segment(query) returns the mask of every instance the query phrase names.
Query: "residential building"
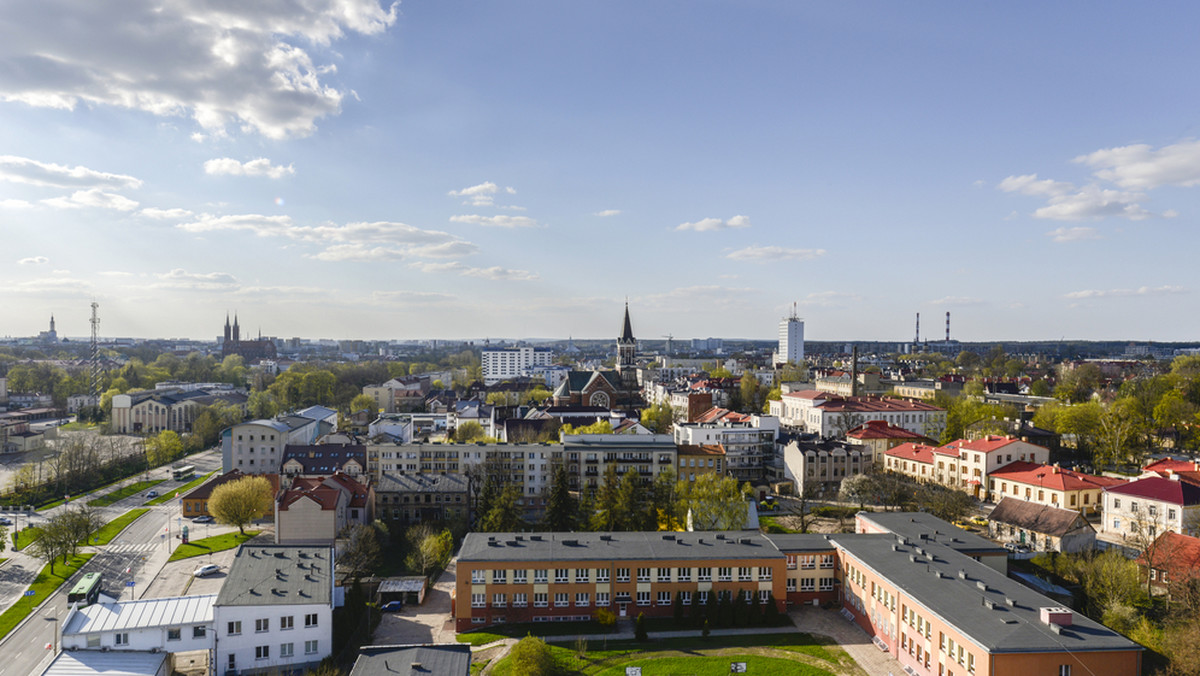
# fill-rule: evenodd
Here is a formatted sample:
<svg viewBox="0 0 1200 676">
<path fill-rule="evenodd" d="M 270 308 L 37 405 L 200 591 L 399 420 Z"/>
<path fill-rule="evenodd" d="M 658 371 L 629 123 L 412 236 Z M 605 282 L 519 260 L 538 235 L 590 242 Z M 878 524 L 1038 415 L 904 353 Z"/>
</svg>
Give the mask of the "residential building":
<svg viewBox="0 0 1200 676">
<path fill-rule="evenodd" d="M 181 515 L 187 519 L 203 516 L 211 516 L 206 507 L 214 489 L 222 484 L 237 480 L 250 475 L 235 469 L 213 478 L 181 497 Z M 277 496 L 280 486 L 280 476 L 276 473 L 258 474 L 268 480 L 272 485 L 271 496 Z M 265 516 L 273 516 L 273 505 L 272 512 Z"/>
<path fill-rule="evenodd" d="M 725 449 L 726 459 L 726 471 L 740 481 L 762 482 L 766 479 L 775 459 L 775 442 L 779 434 L 779 419 L 772 416 L 763 416 L 738 413 L 714 407 L 702 414 L 692 423 L 677 423 L 672 430 L 675 443 L 681 445 L 719 445 Z"/>
<path fill-rule="evenodd" d="M 1140 548 L 1151 543 L 1162 533 L 1173 532 L 1194 536 L 1200 534 L 1200 479 L 1194 473 L 1172 473 L 1167 477 L 1149 476 L 1105 489 L 1103 497 L 1103 517 L 1101 533 L 1118 536 Z"/>
<path fill-rule="evenodd" d="M 905 398 L 931 400 L 939 393 L 944 393 L 956 397 L 961 395 L 964 384 L 961 376 L 952 376 L 937 379 L 919 380 L 901 380 L 893 382 L 892 389 L 894 396 Z"/>
<path fill-rule="evenodd" d="M 1028 546 L 1031 550 L 1065 553 L 1077 553 L 1089 551 L 1095 547 L 1096 531 L 1079 511 L 1030 502 L 1012 497 L 1004 497 L 988 516 L 988 533 L 991 538 L 998 541 Z"/>
<path fill-rule="evenodd" d="M 1169 457 L 1157 460 L 1149 464 L 1142 468 L 1143 476 L 1169 476 L 1173 473 L 1200 472 L 1200 463 L 1193 460 L 1174 459 Z"/>
<path fill-rule="evenodd" d="M 280 472 L 286 478 L 301 476 L 320 476 L 341 473 L 355 478 L 367 474 L 366 446 L 360 445 L 320 444 L 318 445 L 295 445 L 287 444 L 282 453 Z"/>
<path fill-rule="evenodd" d="M 514 347 L 501 349 L 484 349 L 481 354 L 481 364 L 484 384 L 490 386 L 505 380 L 533 376 L 535 367 L 547 367 L 552 366 L 554 355 L 550 348 Z"/>
<path fill-rule="evenodd" d="M 350 676 L 414 676 L 426 674 L 430 676 L 471 676 L 471 648 L 470 644 L 450 643 L 445 644 L 397 645 L 362 646 L 350 672 Z"/>
<path fill-rule="evenodd" d="M 373 440 L 385 440 L 397 444 L 406 444 L 421 440 L 428 441 L 433 437 L 444 437 L 448 429 L 447 413 L 399 413 L 383 414 L 368 425 L 367 438 Z"/>
<path fill-rule="evenodd" d="M 371 524 L 375 511 L 375 495 L 371 487 L 346 474 L 337 473 L 327 477 L 297 477 L 291 480 L 290 485 L 277 495 L 274 515 L 276 544 L 309 545 L 323 544 L 332 545 L 335 538 L 349 526 Z"/>
<path fill-rule="evenodd" d="M 618 475 L 622 476 L 632 468 L 644 482 L 651 482 L 658 474 L 674 469 L 677 461 L 677 447 L 671 435 L 651 434 L 587 434 L 583 435 L 563 435 L 562 458 L 568 465 L 568 471 L 577 477 L 579 490 L 589 487 L 599 487 L 609 466 L 614 466 Z M 548 474 L 549 466 L 543 464 L 543 471 Z M 547 492 L 550 485 L 548 479 L 544 485 Z"/>
<path fill-rule="evenodd" d="M 780 399 L 769 402 L 770 414 L 780 418 L 780 424 L 785 428 L 817 434 L 823 437 L 841 436 L 868 421 L 879 420 L 904 428 L 928 438 L 939 438 L 946 425 L 946 410 L 924 402 L 882 397 L 845 397 L 818 390 L 784 393 Z"/>
<path fill-rule="evenodd" d="M 136 600 L 121 602 L 102 602 L 83 607 L 70 606 L 62 625 L 62 649 L 67 650 L 149 651 L 174 653 L 197 650 L 210 650 L 214 644 L 214 606 L 216 594 Z"/>
<path fill-rule="evenodd" d="M 854 396 L 880 396 L 886 393 L 890 388 L 890 382 L 882 381 L 879 373 L 871 372 L 863 372 L 855 374 L 840 369 L 816 370 L 814 381 L 816 389 L 845 397 Z"/>
<path fill-rule="evenodd" d="M 1161 534 L 1139 557 L 1138 562 L 1149 579 L 1149 584 L 1155 591 L 1165 594 L 1169 597 L 1184 592 L 1200 578 L 1200 538 L 1169 531 Z"/>
<path fill-rule="evenodd" d="M 847 432 L 845 438 L 848 444 L 860 447 L 864 454 L 870 457 L 877 468 L 883 468 L 886 451 L 904 443 L 912 443 L 933 444 L 932 440 L 898 425 L 892 424 L 882 420 L 873 420 L 865 423 Z"/>
<path fill-rule="evenodd" d="M 331 653 L 333 607 L 341 602 L 335 593 L 333 573 L 334 563 L 332 547 L 269 545 L 240 546 L 213 606 L 216 640 L 213 653 L 215 673 L 224 674 L 312 668 Z"/>
<path fill-rule="evenodd" d="M 368 385 L 363 387 L 363 394 L 372 397 L 376 404 L 376 411 L 389 414 L 400 412 L 416 412 L 424 410 L 425 398 L 431 387 L 429 377 L 413 376 L 402 378 L 394 378 L 378 385 Z"/>
<path fill-rule="evenodd" d="M 988 495 L 990 500 L 999 501 L 1012 497 L 1037 504 L 1077 511 L 1083 515 L 1098 514 L 1102 507 L 1102 496 L 1105 489 L 1127 483 L 1123 479 L 1091 475 L 1053 465 L 1046 465 L 1023 461 L 1015 461 L 990 472 L 988 479 Z"/>
<path fill-rule="evenodd" d="M 223 437 L 223 473 L 236 469 L 249 474 L 278 473 L 281 467 L 284 448 L 289 445 L 306 445 L 314 443 L 318 437 L 330 430 L 317 419 L 299 416 L 283 416 L 273 420 L 257 420 L 237 424 L 228 429 Z"/>
<path fill-rule="evenodd" d="M 971 441 L 960 439 L 936 448 L 920 444 L 903 444 L 885 452 L 885 468 L 922 480 L 932 481 L 967 492 L 981 500 L 993 499 L 990 477 L 992 473 L 1014 462 L 1047 463 L 1049 456 L 1048 449 L 1007 437 L 991 436 Z M 1060 499 L 1070 493 L 1065 491 L 1059 495 Z"/>
<path fill-rule="evenodd" d="M 784 477 L 794 482 L 798 495 L 819 493 L 825 495 L 837 495 L 841 481 L 847 477 L 870 472 L 875 468 L 871 457 L 857 447 L 842 443 L 825 440 L 811 441 L 791 440 L 783 448 Z"/>
<path fill-rule="evenodd" d="M 445 522 L 462 519 L 470 523 L 470 480 L 466 475 L 453 473 L 393 473 L 385 472 L 380 475 L 375 487 L 376 511 L 378 518 L 389 523 L 396 523 L 399 527 L 428 522 Z"/>
<path fill-rule="evenodd" d="M 780 365 L 789 363 L 797 365 L 803 364 L 805 359 L 804 340 L 804 322 L 794 313 L 779 322 L 778 347 L 773 360 L 776 365 Z"/>
<path fill-rule="evenodd" d="M 677 446 L 677 456 L 678 464 L 677 475 L 679 480 L 695 481 L 699 475 L 714 473 L 720 475 L 725 475 L 726 452 L 722 445 L 693 445 L 683 444 Z"/>
</svg>

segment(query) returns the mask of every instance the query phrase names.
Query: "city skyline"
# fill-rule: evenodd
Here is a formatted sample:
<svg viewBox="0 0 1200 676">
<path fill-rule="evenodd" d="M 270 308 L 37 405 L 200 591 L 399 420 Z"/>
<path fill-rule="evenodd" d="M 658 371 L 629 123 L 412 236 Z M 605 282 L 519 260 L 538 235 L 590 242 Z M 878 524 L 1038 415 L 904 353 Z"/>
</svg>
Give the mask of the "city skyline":
<svg viewBox="0 0 1200 676">
<path fill-rule="evenodd" d="M 781 3 L 380 3 L 374 0 L 215 7 L 132 1 L 115 13 L 93 3 L 53 0 L 10 8 L 0 19 L 0 282 L 5 290 L 0 336 L 35 336 L 55 314 L 60 336 L 87 336 L 90 301 L 100 302 L 102 336 L 214 338 L 228 313 L 238 312 L 245 333 L 285 337 L 395 339 L 616 337 L 626 297 L 638 339 L 723 337 L 771 340 L 796 302 L 808 340 L 912 341 L 914 314 L 922 313 L 922 336 L 940 340 L 945 311 L 953 314 L 952 337 L 964 341 L 1065 339 L 1187 341 L 1200 336 L 1200 321 L 1184 313 L 1200 283 L 1189 253 L 1200 245 L 1200 153 L 1193 92 L 1178 75 L 1200 52 L 1189 28 L 1194 5 L 856 5 Z"/>
</svg>

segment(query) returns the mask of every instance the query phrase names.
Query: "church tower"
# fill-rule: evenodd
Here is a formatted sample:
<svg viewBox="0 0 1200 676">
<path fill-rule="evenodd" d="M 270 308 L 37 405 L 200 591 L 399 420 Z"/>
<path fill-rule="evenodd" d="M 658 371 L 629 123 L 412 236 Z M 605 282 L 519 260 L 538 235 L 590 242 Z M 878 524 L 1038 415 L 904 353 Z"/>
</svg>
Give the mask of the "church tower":
<svg viewBox="0 0 1200 676">
<path fill-rule="evenodd" d="M 628 303 L 626 301 L 622 332 L 617 341 L 617 360 L 616 369 L 626 383 L 636 383 L 636 354 L 637 342 L 633 335 L 629 313 Z"/>
<path fill-rule="evenodd" d="M 230 343 L 232 339 L 232 332 L 229 315 L 227 314 L 226 322 L 224 326 L 224 343 Z"/>
<path fill-rule="evenodd" d="M 232 339 L 234 343 L 240 342 L 240 332 L 237 315 L 235 312 L 233 327 L 232 328 Z"/>
</svg>

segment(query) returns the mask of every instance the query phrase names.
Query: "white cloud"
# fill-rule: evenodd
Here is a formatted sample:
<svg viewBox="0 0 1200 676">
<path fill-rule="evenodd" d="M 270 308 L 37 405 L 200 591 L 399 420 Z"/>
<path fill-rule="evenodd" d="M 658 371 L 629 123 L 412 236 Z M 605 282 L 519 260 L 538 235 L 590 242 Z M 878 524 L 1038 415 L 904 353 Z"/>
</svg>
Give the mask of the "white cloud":
<svg viewBox="0 0 1200 676">
<path fill-rule="evenodd" d="M 6 155 L 0 157 L 0 180 L 43 187 L 70 188 L 81 188 L 135 189 L 143 185 L 141 180 L 131 176 L 97 171 L 80 166 L 70 167 L 16 156 Z"/>
<path fill-rule="evenodd" d="M 155 275 L 159 282 L 147 285 L 151 288 L 160 288 L 207 291 L 220 291 L 233 289 L 238 286 L 238 281 L 233 275 L 222 272 L 198 273 L 190 273 L 182 269 L 177 268 L 165 273 L 160 273 Z"/>
<path fill-rule="evenodd" d="M 802 300 L 798 304 L 804 306 L 828 307 L 861 301 L 863 297 L 858 294 L 846 292 L 830 291 L 810 293 Z"/>
<path fill-rule="evenodd" d="M 1153 287 L 1144 286 L 1134 289 L 1083 290 L 1067 293 L 1064 297 L 1068 299 L 1081 300 L 1090 299 L 1131 297 L 1175 295 L 1188 293 L 1187 289 L 1178 286 L 1164 285 L 1165 286 Z"/>
<path fill-rule="evenodd" d="M 442 293 L 399 290 L 401 291 L 376 291 L 372 293 L 372 298 L 379 303 L 392 303 L 404 305 L 420 305 L 445 303 L 457 300 L 454 296 Z"/>
<path fill-rule="evenodd" d="M 675 230 L 680 231 L 693 231 L 704 232 L 751 227 L 748 217 L 741 215 L 737 215 L 725 221 L 718 218 L 706 218 L 696 222 L 686 222 L 676 226 Z"/>
<path fill-rule="evenodd" d="M 142 209 L 139 213 L 144 216 L 150 218 L 167 220 L 168 219 L 184 219 L 193 215 L 193 212 L 181 208 L 163 209 L 148 207 Z"/>
<path fill-rule="evenodd" d="M 276 215 L 272 216 L 256 214 L 251 214 L 216 216 L 208 214 L 200 214 L 198 219 L 189 223 L 181 223 L 175 226 L 187 232 L 236 231 L 246 231 L 261 237 L 276 236 L 294 237 L 297 229 L 288 215 Z"/>
<path fill-rule="evenodd" d="M 1130 190 L 1148 190 L 1168 185 L 1188 187 L 1200 185 L 1200 140 L 1187 140 L 1155 150 L 1145 144 L 1139 144 L 1103 149 L 1077 157 L 1074 161 L 1096 169 L 1094 176 Z"/>
<path fill-rule="evenodd" d="M 518 192 L 512 187 L 506 187 L 505 189 L 505 193 L 514 195 Z"/>
<path fill-rule="evenodd" d="M 277 179 L 287 176 L 294 175 L 295 171 L 293 165 L 284 166 L 274 165 L 268 158 L 258 158 L 243 163 L 231 158 L 219 158 L 206 161 L 203 166 L 206 173 L 212 175 L 225 175 L 259 177 L 265 177 Z"/>
<path fill-rule="evenodd" d="M 50 277 L 24 281 L 7 287 L 5 292 L 12 292 L 37 295 L 51 295 L 72 297 L 85 296 L 92 292 L 91 283 L 85 280 L 67 277 Z"/>
<path fill-rule="evenodd" d="M 458 190 L 452 190 L 448 192 L 448 196 L 468 198 L 462 203 L 476 206 L 489 206 L 493 204 L 494 200 L 494 196 L 498 190 L 498 186 L 490 181 Z"/>
<path fill-rule="evenodd" d="M 96 274 L 107 277 L 115 277 L 113 278 L 122 277 L 131 277 L 135 276 L 133 273 L 125 271 L 101 271 Z"/>
<path fill-rule="evenodd" d="M 1101 238 L 1096 229 L 1089 227 L 1061 227 L 1046 233 L 1049 236 L 1056 242 L 1062 243 L 1095 239 Z"/>
<path fill-rule="evenodd" d="M 465 223 L 479 225 L 487 227 L 515 228 L 536 227 L 537 223 L 535 219 L 523 216 L 498 215 L 494 216 L 470 215 L 455 215 L 450 218 L 451 222 Z"/>
<path fill-rule="evenodd" d="M 1101 188 L 1095 185 L 1088 185 L 1075 192 L 1051 197 L 1048 205 L 1035 210 L 1034 217 L 1045 219 L 1071 221 L 1102 218 L 1111 216 L 1128 218 L 1132 220 L 1142 220 L 1155 215 L 1144 209 L 1139 203 L 1146 195 Z"/>
<path fill-rule="evenodd" d="M 594 215 L 598 217 L 611 217 L 619 215 L 622 213 L 621 210 L 615 209 L 607 209 L 595 213 Z"/>
<path fill-rule="evenodd" d="M 1048 179 L 1038 179 L 1036 173 L 1018 176 L 1008 176 L 997 185 L 998 189 L 1007 192 L 1018 192 L 1025 195 L 1049 197 L 1062 195 L 1074 189 L 1074 185 L 1068 182 L 1061 182 Z"/>
<path fill-rule="evenodd" d="M 18 199 L 5 199 L 0 201 L 0 208 L 16 210 L 19 209 L 28 209 L 33 207 L 33 204 L 27 201 Z"/>
<path fill-rule="evenodd" d="M 539 279 L 538 274 L 527 271 L 503 268 L 498 266 L 484 268 L 472 267 L 456 261 L 451 262 L 433 263 L 414 263 L 414 267 L 426 273 L 454 272 L 462 276 L 472 277 L 498 281 L 531 281 Z"/>
<path fill-rule="evenodd" d="M 231 123 L 275 139 L 310 134 L 318 118 L 339 113 L 343 93 L 328 83 L 337 68 L 314 63 L 308 46 L 325 48 L 350 32 L 369 35 L 383 32 L 397 20 L 398 3 L 380 7 L 379 0 L 284 0 L 256 3 L 199 3 L 126 0 L 117 12 L 102 3 L 79 3 L 66 0 L 47 0 L 8 7 L 0 21 L 0 64 L 0 99 L 41 107 L 71 109 L 80 103 L 123 107 L 162 116 L 190 115 L 208 134 L 219 134 Z"/>
<path fill-rule="evenodd" d="M 404 258 L 406 254 L 404 250 L 380 246 L 372 247 L 361 244 L 355 243 L 351 244 L 339 244 L 330 246 L 324 250 L 308 257 L 318 260 L 334 262 L 356 261 L 363 262 L 396 260 Z"/>
<path fill-rule="evenodd" d="M 750 246 L 729 253 L 726 257 L 733 260 L 744 261 L 802 261 L 811 260 L 824 255 L 827 252 L 823 249 L 808 249 L 788 248 L 777 246 Z"/>
<path fill-rule="evenodd" d="M 49 259 L 44 256 L 34 256 L 20 259 L 16 262 L 20 265 L 36 265 L 48 263 Z"/>
<path fill-rule="evenodd" d="M 99 187 L 75 192 L 69 196 L 53 198 L 42 200 L 43 204 L 60 209 L 101 208 L 122 211 L 131 211 L 137 208 L 138 202 L 117 194 L 105 192 Z"/>
<path fill-rule="evenodd" d="M 947 296 L 942 298 L 930 301 L 926 304 L 944 307 L 966 307 L 983 305 L 987 302 L 982 299 L 973 297 L 957 296 Z"/>
</svg>

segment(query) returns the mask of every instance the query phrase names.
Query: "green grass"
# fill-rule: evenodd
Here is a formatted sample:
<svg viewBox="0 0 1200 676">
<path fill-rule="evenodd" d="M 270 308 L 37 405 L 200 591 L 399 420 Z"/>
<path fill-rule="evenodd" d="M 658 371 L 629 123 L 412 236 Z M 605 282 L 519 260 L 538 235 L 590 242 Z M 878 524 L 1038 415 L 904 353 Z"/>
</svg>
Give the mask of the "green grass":
<svg viewBox="0 0 1200 676">
<path fill-rule="evenodd" d="M 181 497 L 206 481 L 216 473 L 215 471 L 202 476 L 174 489 L 168 489 L 164 494 L 145 503 L 147 505 L 159 505 L 175 498 L 177 492 Z"/>
<path fill-rule="evenodd" d="M 46 564 L 29 588 L 36 593 L 31 596 L 23 596 L 11 607 L 0 616 L 0 639 L 12 631 L 17 625 L 70 578 L 79 568 L 91 558 L 93 554 L 83 554 L 69 558 L 66 564 L 57 561 L 54 566 L 54 573 L 50 573 L 50 564 Z"/>
<path fill-rule="evenodd" d="M 532 635 L 550 639 L 566 640 L 581 635 L 602 635 L 615 630 L 601 625 L 594 620 L 585 622 L 516 623 L 493 626 L 484 631 L 465 632 L 458 635 L 456 640 L 476 646 L 507 638 L 522 638 L 527 635 Z"/>
<path fill-rule="evenodd" d="M 41 537 L 42 533 L 39 527 L 33 526 L 21 530 L 17 535 L 15 550 L 19 551 L 23 550 L 35 541 Z"/>
<path fill-rule="evenodd" d="M 759 516 L 760 529 L 764 532 L 769 533 L 784 534 L 799 533 L 799 531 L 785 527 L 779 524 L 776 517 L 772 516 Z"/>
<path fill-rule="evenodd" d="M 244 535 L 237 532 L 195 540 L 187 544 L 180 544 L 172 554 L 167 562 L 185 559 L 235 548 L 257 535 L 260 531 L 247 531 Z"/>
<path fill-rule="evenodd" d="M 137 482 L 103 496 L 88 501 L 87 505 L 96 506 L 108 506 L 120 500 L 131 496 L 153 487 L 161 483 L 166 480 L 160 479 L 158 480 L 153 480 Z"/>
<path fill-rule="evenodd" d="M 93 542 L 85 544 L 104 545 L 109 543 L 124 529 L 134 521 L 146 513 L 150 511 L 149 508 L 137 508 L 127 512 L 119 517 L 108 523 L 93 535 Z"/>
<path fill-rule="evenodd" d="M 96 423 L 84 423 L 76 421 L 59 426 L 59 430 L 72 431 L 83 431 L 96 429 L 100 426 Z"/>
<path fill-rule="evenodd" d="M 833 676 L 831 672 L 791 660 L 753 655 L 727 655 L 723 656 L 682 656 L 655 658 L 629 661 L 597 672 L 598 676 L 624 676 L 626 666 L 642 666 L 645 673 L 668 676 L 723 676 L 730 673 L 731 662 L 746 662 L 747 673 L 756 674 L 787 674 L 795 676 Z"/>
<path fill-rule="evenodd" d="M 510 637 L 505 635 L 482 631 L 477 632 L 461 633 L 456 636 L 457 641 L 463 643 L 468 643 L 473 646 L 480 646 Z"/>
</svg>

